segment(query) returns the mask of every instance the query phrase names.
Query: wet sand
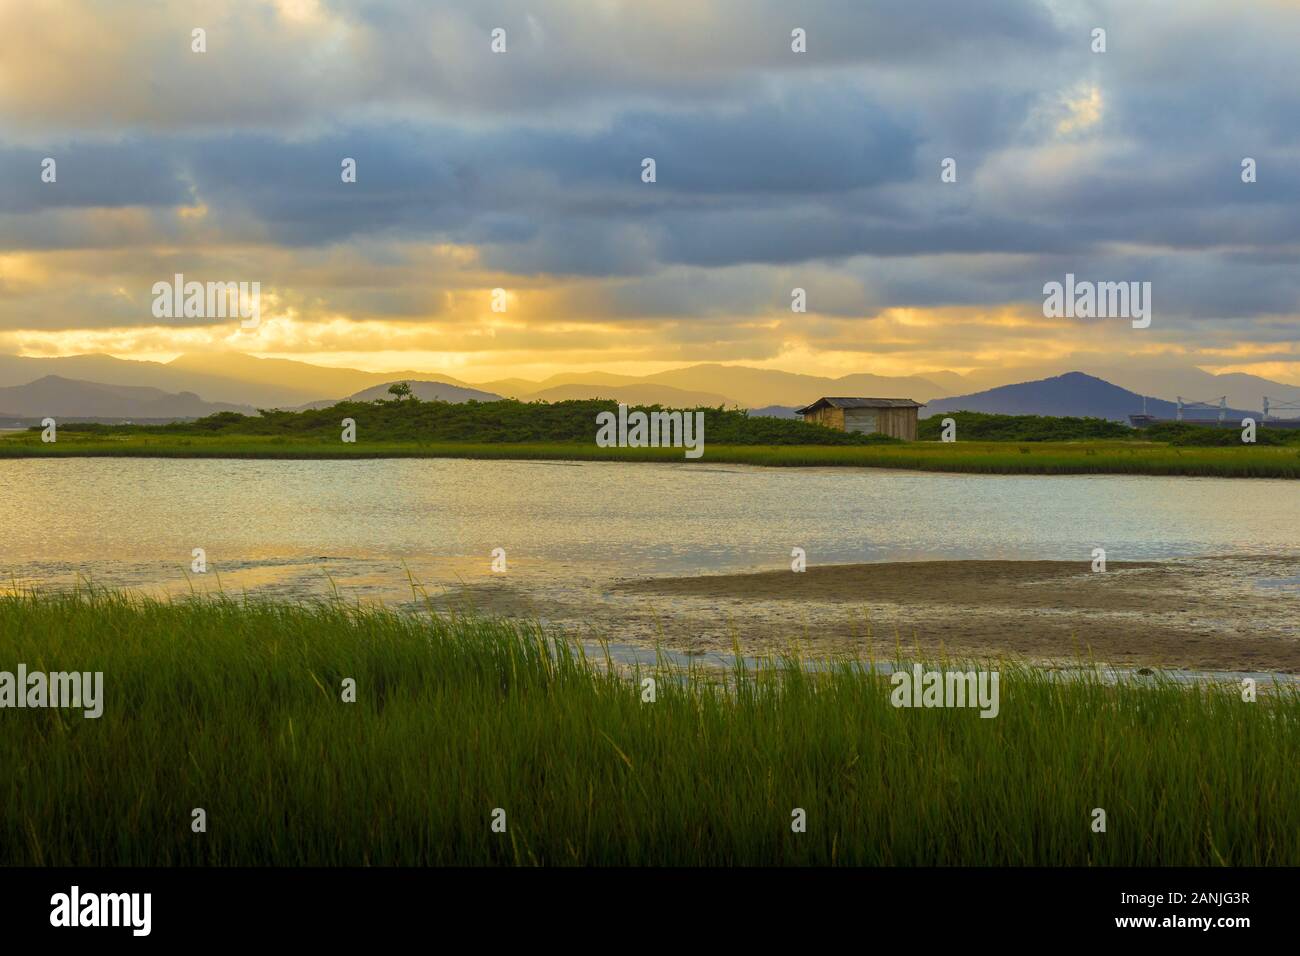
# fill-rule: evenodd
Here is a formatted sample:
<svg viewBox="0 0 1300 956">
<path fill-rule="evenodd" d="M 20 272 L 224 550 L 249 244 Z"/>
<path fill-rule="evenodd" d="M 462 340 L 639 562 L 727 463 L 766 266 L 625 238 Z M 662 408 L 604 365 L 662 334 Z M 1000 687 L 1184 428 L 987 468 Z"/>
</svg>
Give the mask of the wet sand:
<svg viewBox="0 0 1300 956">
<path fill-rule="evenodd" d="M 503 580 L 459 589 L 445 598 L 454 603 L 467 600 L 483 611 L 541 618 L 591 636 L 640 645 L 660 644 L 681 652 L 729 651 L 736 644 L 746 653 L 774 652 L 797 645 L 803 653 L 846 653 L 889 657 L 899 649 L 908 656 L 1013 657 L 1042 664 L 1064 664 L 1087 660 L 1116 665 L 1300 674 L 1300 556 L 1233 557 L 1153 562 L 1109 562 L 1105 573 L 1093 573 L 1088 561 L 940 561 L 814 566 L 799 574 L 788 569 L 747 573 L 628 579 L 556 591 Z"/>
</svg>

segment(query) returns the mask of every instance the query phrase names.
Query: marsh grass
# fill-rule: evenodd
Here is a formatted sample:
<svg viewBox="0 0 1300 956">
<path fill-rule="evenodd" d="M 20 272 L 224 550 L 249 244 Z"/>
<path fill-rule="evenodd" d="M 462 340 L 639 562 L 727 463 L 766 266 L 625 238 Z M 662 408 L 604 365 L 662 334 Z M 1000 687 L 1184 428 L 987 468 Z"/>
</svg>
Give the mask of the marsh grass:
<svg viewBox="0 0 1300 956">
<path fill-rule="evenodd" d="M 1300 781 L 1295 761 L 1300 695 L 1282 687 L 1244 704 L 1236 685 L 1190 687 L 1157 678 L 1141 686 L 1086 676 L 1068 680 L 1010 662 L 985 663 L 1001 671 L 1001 714 L 985 720 L 973 709 L 894 709 L 887 677 L 860 660 L 835 660 L 813 671 L 791 657 L 729 672 L 661 667 L 628 673 L 535 626 L 464 615 L 443 616 L 327 602 L 302 605 L 202 597 L 166 602 L 114 592 L 0 595 L 0 669 L 104 671 L 104 714 L 98 721 L 64 710 L 0 710 L 0 860 L 9 865 L 764 864 L 1300 864 Z M 492 833 L 488 820 L 494 807 L 507 810 L 508 833 Z M 640 677 L 657 677 L 657 701 L 642 704 Z M 190 832 L 194 807 L 208 811 L 207 833 Z M 807 833 L 790 832 L 794 807 L 807 810 Z M 1109 814 L 1106 834 L 1089 828 L 1095 806 Z M 341 702 L 342 681 L 356 679 L 357 703 Z"/>
<path fill-rule="evenodd" d="M 1126 474 L 1250 478 L 1300 478 L 1300 446 L 1185 447 L 1134 441 L 1039 442 L 1029 446 L 1014 442 L 923 442 L 854 446 L 802 445 L 727 445 L 706 443 L 703 457 L 694 461 L 685 459 L 681 448 L 601 448 L 590 442 L 477 443 L 361 440 L 349 445 L 335 439 L 263 436 L 87 435 L 64 431 L 56 443 L 41 443 L 38 434 L 20 433 L 0 438 L 0 458 L 51 457 L 133 457 L 302 459 L 435 458 L 664 462 L 684 465 L 730 463 L 780 467 L 836 466 L 893 468 L 945 472 L 995 474 Z"/>
</svg>

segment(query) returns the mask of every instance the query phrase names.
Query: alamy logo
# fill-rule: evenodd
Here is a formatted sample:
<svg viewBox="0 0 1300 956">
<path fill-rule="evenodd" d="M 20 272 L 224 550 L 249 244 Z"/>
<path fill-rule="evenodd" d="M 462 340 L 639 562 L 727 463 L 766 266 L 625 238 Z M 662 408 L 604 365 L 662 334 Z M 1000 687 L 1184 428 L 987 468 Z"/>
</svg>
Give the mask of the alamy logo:
<svg viewBox="0 0 1300 956">
<path fill-rule="evenodd" d="M 702 457 L 704 445 L 704 412 L 652 412 L 634 411 L 629 413 L 626 405 L 619 403 L 617 416 L 611 411 L 599 412 L 596 417 L 598 428 L 596 439 L 597 447 L 686 447 L 685 458 L 696 459 Z"/>
<path fill-rule="evenodd" d="M 1108 282 L 1076 281 L 1074 273 L 1067 273 L 1065 283 L 1053 281 L 1043 285 L 1044 302 L 1043 315 L 1049 318 L 1131 318 L 1133 328 L 1148 328 L 1151 323 L 1151 282 Z"/>
<path fill-rule="evenodd" d="M 28 672 L 25 664 L 19 663 L 17 673 L 0 670 L 0 708 L 84 708 L 83 717 L 98 719 L 103 713 L 103 672 Z"/>
<path fill-rule="evenodd" d="M 248 282 L 186 282 L 182 273 L 176 273 L 172 282 L 159 281 L 153 285 L 151 291 L 154 297 L 152 313 L 155 318 L 214 318 L 241 317 L 241 327 L 247 329 L 256 328 L 260 323 L 260 281 Z"/>
<path fill-rule="evenodd" d="M 894 688 L 891 694 L 891 702 L 894 707 L 948 708 L 959 707 L 980 708 L 980 718 L 995 718 L 1000 710 L 999 671 L 948 671 L 926 670 L 918 663 L 913 666 L 912 671 L 898 670 L 891 675 L 890 681 Z"/>
<path fill-rule="evenodd" d="M 73 885 L 68 893 L 56 893 L 51 898 L 50 925 L 56 927 L 130 927 L 136 937 L 148 936 L 151 931 L 151 893 L 81 893 L 78 886 Z"/>
</svg>

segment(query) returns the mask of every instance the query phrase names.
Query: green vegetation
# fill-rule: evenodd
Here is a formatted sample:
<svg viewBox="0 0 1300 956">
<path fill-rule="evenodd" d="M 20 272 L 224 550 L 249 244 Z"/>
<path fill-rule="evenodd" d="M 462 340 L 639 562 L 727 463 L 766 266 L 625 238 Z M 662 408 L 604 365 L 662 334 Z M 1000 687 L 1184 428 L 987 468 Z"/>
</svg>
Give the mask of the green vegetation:
<svg viewBox="0 0 1300 956">
<path fill-rule="evenodd" d="M 846 659 L 810 672 L 792 658 L 730 673 L 658 669 L 657 701 L 642 703 L 641 673 L 619 674 L 529 625 L 326 603 L 301 605 L 199 599 L 162 603 L 116 593 L 10 594 L 0 597 L 0 669 L 103 671 L 103 715 L 95 720 L 70 710 L 0 708 L 0 861 L 7 865 L 770 864 L 1297 865 L 1300 861 L 1300 777 L 1294 771 L 1300 695 L 1293 687 L 1264 688 L 1257 703 L 1243 703 L 1238 685 L 1194 688 L 1157 677 L 1108 685 L 1095 676 L 1063 678 L 1001 661 L 1000 714 L 985 720 L 973 709 L 895 709 L 887 677 Z M 498 806 L 507 812 L 507 833 L 492 833 L 489 817 Z M 207 810 L 207 833 L 190 831 L 195 807 Z M 1108 812 L 1106 834 L 1090 830 L 1095 807 Z M 807 833 L 791 832 L 791 811 L 807 812 Z M 341 701 L 344 678 L 356 680 L 356 703 Z"/>
<path fill-rule="evenodd" d="M 551 404 L 506 402 L 452 404 L 404 399 L 371 403 L 344 403 L 328 409 L 300 412 L 269 412 L 258 418 L 224 412 L 198 421 L 151 426 L 68 423 L 59 426 L 58 442 L 43 443 L 38 428 L 0 438 L 0 458 L 93 456 L 330 459 L 398 457 L 440 457 L 662 462 L 686 462 L 682 448 L 599 448 L 595 443 L 595 414 L 617 408 L 611 401 L 576 401 Z M 1260 444 L 1241 446 L 1238 432 L 1183 425 L 1140 431 L 1100 420 L 956 413 L 959 442 L 903 442 L 886 436 L 851 434 L 798 421 L 750 417 L 739 410 L 706 409 L 704 462 L 781 466 L 849 466 L 992 474 L 1131 474 L 1300 479 L 1300 431 L 1260 430 Z M 357 421 L 357 442 L 341 442 L 341 421 L 349 416 Z M 921 437 L 938 436 L 938 419 L 921 422 Z"/>
<path fill-rule="evenodd" d="M 561 443 L 594 444 L 599 412 L 617 412 L 617 402 L 600 400 L 525 403 L 513 400 L 455 403 L 398 398 L 393 401 L 343 402 L 329 408 L 296 412 L 264 410 L 256 417 L 226 411 L 195 421 L 148 426 L 69 423 L 60 426 L 60 435 L 71 433 L 89 435 L 264 436 L 338 439 L 342 418 L 355 419 L 360 440 L 380 442 L 415 441 L 446 443 Z M 727 445 L 790 445 L 813 444 L 849 446 L 897 443 L 896 439 L 842 432 L 796 420 L 748 416 L 746 411 L 717 408 L 690 409 L 704 413 L 706 440 Z M 644 412 L 667 411 L 659 405 L 630 408 Z"/>
<path fill-rule="evenodd" d="M 1222 428 L 1191 425 L 1179 423 L 1165 423 L 1153 425 L 1143 430 L 1150 440 L 1167 442 L 1172 445 L 1183 447 L 1233 447 L 1241 445 L 1241 429 L 1235 426 Z M 1285 445 L 1300 446 L 1300 429 L 1282 429 L 1259 427 L 1256 433 L 1256 445 L 1281 446 Z"/>
<path fill-rule="evenodd" d="M 601 448 L 592 443 L 439 443 L 415 441 L 368 441 L 361 432 L 356 444 L 343 444 L 338 437 L 232 436 L 103 435 L 61 432 L 57 443 L 43 444 L 38 435 L 24 434 L 0 439 L 0 459 L 27 457 L 128 457 L 301 459 L 450 458 L 739 464 L 781 467 L 824 466 L 900 468 L 913 470 L 990 474 L 1130 474 L 1256 478 L 1300 478 L 1300 450 L 1293 447 L 1230 447 L 1182 448 L 1171 445 L 1125 441 L 1058 443 L 956 442 L 889 442 L 861 447 L 814 445 L 764 446 L 729 446 L 706 442 L 704 457 L 694 462 L 685 459 L 681 448 Z"/>
<path fill-rule="evenodd" d="M 1125 424 L 1104 419 L 1026 415 L 1007 415 L 960 411 L 936 415 L 920 421 L 918 428 L 919 440 L 940 440 L 943 418 L 954 418 L 958 438 L 963 441 L 1047 442 L 1093 440 L 1119 440 L 1166 443 L 1178 446 L 1232 447 L 1241 445 L 1240 428 L 1215 428 L 1179 423 L 1160 423 L 1138 430 Z M 1300 429 L 1280 429 L 1258 428 L 1256 445 L 1300 445 Z"/>
<path fill-rule="evenodd" d="M 956 434 L 961 441 L 1073 441 L 1089 439 L 1127 440 L 1135 437 L 1135 430 L 1128 425 L 1098 418 L 1055 417 L 1026 415 L 1020 416 L 959 411 L 935 415 L 919 422 L 917 435 L 920 440 L 940 441 L 943 418 L 952 418 L 956 424 Z"/>
</svg>

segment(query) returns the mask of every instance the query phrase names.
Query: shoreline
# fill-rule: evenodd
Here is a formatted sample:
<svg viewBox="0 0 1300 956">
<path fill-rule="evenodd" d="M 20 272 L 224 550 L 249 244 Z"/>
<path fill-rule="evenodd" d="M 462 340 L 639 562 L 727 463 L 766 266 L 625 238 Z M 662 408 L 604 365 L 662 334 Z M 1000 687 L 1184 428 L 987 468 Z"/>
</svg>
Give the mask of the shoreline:
<svg viewBox="0 0 1300 956">
<path fill-rule="evenodd" d="M 1268 582 L 1300 580 L 1300 555 L 1269 557 L 1215 557 L 1143 562 L 1109 562 L 1106 573 L 1092 573 L 1089 562 L 948 560 L 811 566 L 803 574 L 784 570 L 617 580 L 584 593 L 558 596 L 501 581 L 449 589 L 436 603 L 455 608 L 463 601 L 486 613 L 543 620 L 547 624 L 638 648 L 659 645 L 686 656 L 778 653 L 794 645 L 807 655 L 838 654 L 889 657 L 1009 658 L 1047 668 L 1093 663 L 1121 669 L 1146 668 L 1214 672 L 1300 674 L 1300 586 L 1276 586 Z"/>
<path fill-rule="evenodd" d="M 1010 442 L 917 442 L 898 445 L 835 446 L 831 445 L 705 445 L 703 458 L 687 459 L 679 448 L 601 448 L 593 444 L 552 442 L 500 443 L 374 441 L 345 445 L 336 439 L 292 439 L 279 436 L 135 436 L 85 439 L 69 436 L 48 444 L 27 435 L 0 437 L 0 460 L 85 457 L 132 458 L 311 460 L 361 460 L 399 458 L 575 461 L 689 464 L 742 464 L 766 467 L 841 467 L 984 475 L 1133 475 L 1197 477 L 1300 479 L 1300 450 L 1293 446 L 1183 447 L 1133 441 Z"/>
</svg>

